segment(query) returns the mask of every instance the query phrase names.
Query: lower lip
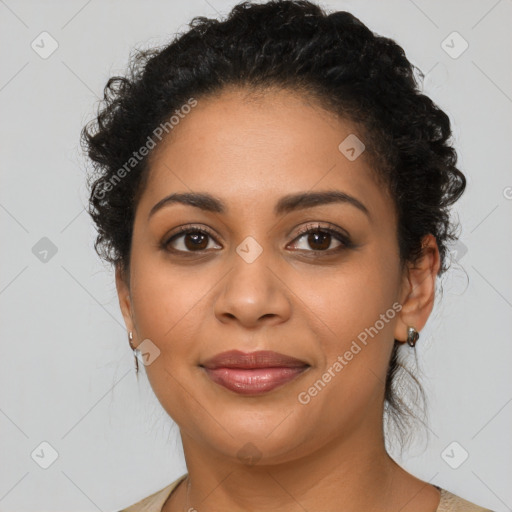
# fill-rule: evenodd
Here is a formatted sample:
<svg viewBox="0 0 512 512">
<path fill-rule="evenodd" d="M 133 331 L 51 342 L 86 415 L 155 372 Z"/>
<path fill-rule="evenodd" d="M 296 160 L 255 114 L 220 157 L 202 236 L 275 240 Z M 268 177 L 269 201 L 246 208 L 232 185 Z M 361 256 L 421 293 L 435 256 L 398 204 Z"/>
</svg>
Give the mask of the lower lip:
<svg viewBox="0 0 512 512">
<path fill-rule="evenodd" d="M 292 380 L 305 371 L 308 367 L 304 366 L 302 367 L 276 367 L 251 369 L 229 368 L 222 367 L 214 369 L 204 368 L 210 379 L 228 389 L 241 394 L 250 395 L 268 392 Z"/>
</svg>

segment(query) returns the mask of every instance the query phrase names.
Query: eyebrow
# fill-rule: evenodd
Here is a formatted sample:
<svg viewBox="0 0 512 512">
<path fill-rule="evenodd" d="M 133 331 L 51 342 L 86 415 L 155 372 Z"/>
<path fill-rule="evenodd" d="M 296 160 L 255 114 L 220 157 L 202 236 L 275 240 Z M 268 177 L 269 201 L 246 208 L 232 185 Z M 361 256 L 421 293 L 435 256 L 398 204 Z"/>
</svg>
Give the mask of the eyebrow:
<svg viewBox="0 0 512 512">
<path fill-rule="evenodd" d="M 370 214 L 366 206 L 360 201 L 354 197 L 344 192 L 336 190 L 329 190 L 325 191 L 297 193 L 284 196 L 276 203 L 274 210 L 275 216 L 280 215 L 301 209 L 310 208 L 317 206 L 334 203 L 340 203 L 352 205 L 370 217 Z M 153 206 L 148 215 L 148 219 L 159 210 L 168 205 L 178 203 L 196 207 L 206 211 L 218 213 L 226 213 L 227 208 L 221 200 L 207 193 L 174 193 L 165 197 Z"/>
</svg>

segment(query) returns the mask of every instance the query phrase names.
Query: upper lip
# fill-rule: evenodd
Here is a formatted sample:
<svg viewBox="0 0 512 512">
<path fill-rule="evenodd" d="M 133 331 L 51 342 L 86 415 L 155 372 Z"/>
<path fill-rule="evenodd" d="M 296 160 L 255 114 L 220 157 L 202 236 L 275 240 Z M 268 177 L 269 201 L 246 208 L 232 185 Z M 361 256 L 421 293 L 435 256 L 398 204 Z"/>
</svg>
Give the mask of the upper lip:
<svg viewBox="0 0 512 512">
<path fill-rule="evenodd" d="M 277 352 L 265 350 L 247 353 L 237 350 L 230 350 L 216 355 L 202 363 L 201 366 L 211 369 L 220 368 L 218 367 L 247 369 L 256 368 L 285 367 L 300 367 L 309 366 L 306 362 Z"/>
</svg>

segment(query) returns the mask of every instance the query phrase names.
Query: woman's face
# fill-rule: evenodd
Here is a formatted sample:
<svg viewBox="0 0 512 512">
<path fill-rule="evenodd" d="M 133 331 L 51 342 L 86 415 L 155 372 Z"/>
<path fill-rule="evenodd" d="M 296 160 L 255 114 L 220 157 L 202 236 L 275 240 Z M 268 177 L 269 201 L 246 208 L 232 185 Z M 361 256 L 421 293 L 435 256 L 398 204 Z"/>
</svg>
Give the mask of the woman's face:
<svg viewBox="0 0 512 512">
<path fill-rule="evenodd" d="M 245 450 L 271 464 L 310 453 L 335 440 L 380 434 L 385 377 L 394 337 L 404 339 L 398 313 L 406 289 L 399 262 L 396 218 L 392 200 L 376 180 L 365 153 L 353 135 L 366 142 L 350 123 L 341 121 L 290 92 L 276 91 L 256 97 L 233 89 L 217 97 L 201 100 L 173 129 L 170 139 L 153 155 L 148 182 L 136 210 L 132 243 L 129 289 L 118 275 L 119 296 L 128 326 L 134 330 L 134 344 L 150 339 L 147 374 L 159 401 L 189 439 L 222 455 L 239 459 Z M 239 393 L 214 381 L 202 364 L 217 354 L 232 350 L 245 352 L 274 351 L 297 359 L 307 366 L 295 371 L 293 378 L 267 391 Z M 194 193 L 214 198 L 191 204 L 162 200 L 170 195 Z M 338 193 L 330 201 L 313 195 L 321 192 Z M 184 226 L 192 232 L 186 235 L 180 231 Z M 238 370 L 246 376 L 250 370 Z"/>
</svg>

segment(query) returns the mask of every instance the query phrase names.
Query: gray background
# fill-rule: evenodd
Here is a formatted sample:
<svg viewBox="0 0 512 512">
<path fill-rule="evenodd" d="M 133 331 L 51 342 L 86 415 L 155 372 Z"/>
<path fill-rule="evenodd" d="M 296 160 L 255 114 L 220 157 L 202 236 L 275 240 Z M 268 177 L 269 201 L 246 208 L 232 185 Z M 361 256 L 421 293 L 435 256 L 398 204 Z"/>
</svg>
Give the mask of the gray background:
<svg viewBox="0 0 512 512">
<path fill-rule="evenodd" d="M 131 48 L 164 43 L 176 30 L 184 30 L 192 15 L 224 15 L 235 2 L 221 0 L 159 1 L 30 1 L 0 0 L 0 123 L 1 161 L 0 216 L 2 243 L 0 274 L 1 337 L 0 380 L 0 511 L 115 511 L 161 488 L 186 471 L 177 429 L 154 397 L 142 369 L 137 383 L 111 271 L 99 261 L 93 250 L 94 230 L 86 212 L 85 163 L 79 147 L 79 130 L 91 117 L 109 75 L 123 73 Z M 512 384 L 510 376 L 512 318 L 511 237 L 512 189 L 511 159 L 512 85 L 510 64 L 512 0 L 446 1 L 323 1 L 322 6 L 352 12 L 376 32 L 393 38 L 404 47 L 410 60 L 426 74 L 423 90 L 451 116 L 460 167 L 468 178 L 468 190 L 456 208 L 462 224 L 461 243 L 453 252 L 454 268 L 443 280 L 443 295 L 421 336 L 418 349 L 422 382 L 429 394 L 429 441 L 421 439 L 398 459 L 411 473 L 498 512 L 512 510 Z M 53 449 L 59 457 L 46 469 L 40 466 L 51 463 Z M 455 58 L 466 40 L 470 47 Z M 53 43 L 59 47 L 47 57 Z"/>
</svg>

